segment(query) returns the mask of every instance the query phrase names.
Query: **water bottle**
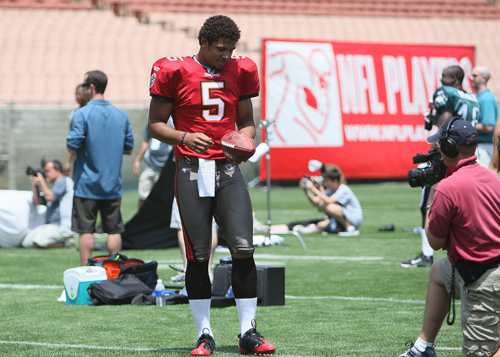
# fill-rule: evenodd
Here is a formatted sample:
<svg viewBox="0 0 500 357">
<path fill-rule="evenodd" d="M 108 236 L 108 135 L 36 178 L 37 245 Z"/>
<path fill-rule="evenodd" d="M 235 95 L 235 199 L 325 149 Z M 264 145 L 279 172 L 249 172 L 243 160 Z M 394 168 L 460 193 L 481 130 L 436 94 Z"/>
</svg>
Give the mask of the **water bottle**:
<svg viewBox="0 0 500 357">
<path fill-rule="evenodd" d="M 157 307 L 161 307 L 165 306 L 165 288 L 163 284 L 162 279 L 158 279 L 155 288 L 156 305 Z"/>
<path fill-rule="evenodd" d="M 232 285 L 231 285 L 228 290 L 225 296 L 226 297 L 234 297 L 233 288 L 232 290 Z"/>
</svg>

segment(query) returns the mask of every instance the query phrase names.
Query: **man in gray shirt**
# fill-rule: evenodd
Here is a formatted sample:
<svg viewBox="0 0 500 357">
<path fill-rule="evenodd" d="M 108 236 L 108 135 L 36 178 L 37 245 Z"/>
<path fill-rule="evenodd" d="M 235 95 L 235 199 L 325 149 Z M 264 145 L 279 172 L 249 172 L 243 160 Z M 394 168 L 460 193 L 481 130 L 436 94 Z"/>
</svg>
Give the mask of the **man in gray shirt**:
<svg viewBox="0 0 500 357">
<path fill-rule="evenodd" d="M 51 248 L 64 247 L 66 241 L 74 235 L 71 229 L 71 222 L 73 195 L 73 181 L 68 177 L 63 175 L 63 168 L 61 162 L 57 160 L 53 160 L 46 163 L 44 167 L 46 180 L 41 173 L 37 173 L 37 176 L 31 176 L 33 196 L 33 205 L 40 205 L 40 198 L 39 187 L 46 201 L 46 210 L 45 223 L 28 232 L 22 243 L 22 247 Z M 48 187 L 47 182 L 54 185 L 50 188 Z"/>
<path fill-rule="evenodd" d="M 147 198 L 158 179 L 169 155 L 172 150 L 172 146 L 161 142 L 151 137 L 148 131 L 148 126 L 146 122 L 146 126 L 143 135 L 144 139 L 142 143 L 138 154 L 133 165 L 133 173 L 139 177 L 138 191 L 139 195 L 138 209 L 140 209 Z M 143 157 L 147 167 L 140 173 L 140 164 Z M 172 122 L 170 118 L 169 123 Z"/>
</svg>

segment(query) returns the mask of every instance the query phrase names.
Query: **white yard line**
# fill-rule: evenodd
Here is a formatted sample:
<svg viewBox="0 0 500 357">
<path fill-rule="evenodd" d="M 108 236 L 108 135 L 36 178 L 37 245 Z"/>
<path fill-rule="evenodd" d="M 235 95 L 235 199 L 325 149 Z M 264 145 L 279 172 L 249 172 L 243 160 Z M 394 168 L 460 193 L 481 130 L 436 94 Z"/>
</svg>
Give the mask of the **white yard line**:
<svg viewBox="0 0 500 357">
<path fill-rule="evenodd" d="M 289 299 L 304 300 L 334 300 L 357 301 L 364 301 L 387 302 L 401 303 L 412 304 L 425 304 L 425 300 L 403 300 L 388 298 L 380 298 L 358 297 L 353 297 L 331 296 L 315 296 L 311 297 L 303 296 L 295 296 L 285 295 L 285 298 Z"/>
<path fill-rule="evenodd" d="M 254 254 L 255 259 L 280 260 L 309 260 L 316 261 L 320 260 L 329 261 L 378 261 L 383 260 L 383 257 L 368 257 L 358 256 L 354 257 L 336 256 L 306 256 L 284 255 L 276 255 L 258 254 Z"/>
<path fill-rule="evenodd" d="M 123 351 L 146 352 L 180 353 L 189 353 L 189 350 L 175 349 L 160 349 L 140 348 L 118 347 L 113 347 L 95 346 L 79 344 L 78 345 L 66 344 L 58 344 L 44 343 L 24 341 L 0 341 L 0 346 L 1 344 L 8 345 L 18 345 L 31 346 L 53 348 L 61 348 L 84 349 L 98 350 L 109 351 Z M 461 351 L 461 348 L 451 347 L 437 347 L 436 349 L 440 350 L 455 351 Z M 225 352 L 217 351 L 217 354 L 228 355 L 241 355 L 237 352 Z M 314 356 L 292 355 L 279 355 L 285 357 L 312 357 Z"/>
<path fill-rule="evenodd" d="M 0 289 L 25 289 L 29 290 L 34 289 L 57 290 L 64 289 L 64 286 L 60 286 L 36 285 L 32 285 L 12 284 L 0 284 Z"/>
</svg>

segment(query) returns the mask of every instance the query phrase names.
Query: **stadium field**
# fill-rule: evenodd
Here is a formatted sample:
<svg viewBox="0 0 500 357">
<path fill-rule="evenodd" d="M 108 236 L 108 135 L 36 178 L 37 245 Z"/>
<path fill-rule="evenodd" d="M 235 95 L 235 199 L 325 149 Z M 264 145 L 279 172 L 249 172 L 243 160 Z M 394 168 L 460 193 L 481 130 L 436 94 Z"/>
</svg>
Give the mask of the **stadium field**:
<svg viewBox="0 0 500 357">
<path fill-rule="evenodd" d="M 429 268 L 403 269 L 399 262 L 415 257 L 420 251 L 421 236 L 410 231 L 403 231 L 403 227 L 417 227 L 420 223 L 419 203 L 421 191 L 401 183 L 355 184 L 350 186 L 358 197 L 364 210 L 364 222 L 357 237 L 338 237 L 334 235 L 303 235 L 307 249 L 303 249 L 296 237 L 287 234 L 282 245 L 257 248 L 255 254 L 257 265 L 285 266 L 286 302 L 284 306 L 260 307 L 257 311 L 258 331 L 270 342 L 276 345 L 278 356 L 302 357 L 309 356 L 361 356 L 396 357 L 405 351 L 405 343 L 418 337 L 422 323 Z M 0 250 L 0 356 L 188 356 L 196 341 L 195 325 L 188 305 L 178 305 L 159 308 L 152 306 L 69 306 L 56 300 L 63 290 L 63 271 L 78 265 L 79 257 L 75 248 L 45 250 L 25 249 Z M 273 187 L 271 193 L 273 223 L 286 223 L 293 220 L 321 217 L 321 213 L 312 208 L 299 188 Z M 212 309 L 212 326 L 216 337 L 217 349 L 215 355 L 238 355 L 237 338 L 239 328 L 236 307 Z M 167 266 L 172 263 L 179 264 L 181 260 L 178 249 L 124 251 L 129 257 L 159 261 L 159 277 L 167 281 L 176 273 Z M 444 325 L 438 338 L 436 351 L 439 357 L 461 356 L 460 307 L 457 301 L 457 318 L 454 326 Z M 262 222 L 267 218 L 266 190 L 252 189 L 251 194 L 257 218 Z M 122 207 L 124 219 L 128 220 L 134 215 L 137 204 L 137 192 L 125 192 Z M 396 228 L 394 232 L 379 232 L 378 227 L 393 223 Z M 229 253 L 216 253 L 215 262 Z M 443 257 L 445 252 L 436 252 L 436 257 Z"/>
</svg>

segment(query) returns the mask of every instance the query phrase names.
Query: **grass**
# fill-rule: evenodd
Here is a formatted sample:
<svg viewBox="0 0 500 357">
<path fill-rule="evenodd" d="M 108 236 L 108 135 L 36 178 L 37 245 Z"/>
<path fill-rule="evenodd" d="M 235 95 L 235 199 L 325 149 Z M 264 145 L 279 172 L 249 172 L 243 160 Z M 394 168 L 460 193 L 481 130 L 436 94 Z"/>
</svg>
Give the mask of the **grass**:
<svg viewBox="0 0 500 357">
<path fill-rule="evenodd" d="M 294 235 L 285 236 L 284 245 L 257 248 L 255 255 L 257 264 L 284 266 L 286 277 L 286 306 L 259 307 L 257 313 L 258 328 L 268 341 L 276 345 L 278 356 L 400 356 L 408 339 L 416 340 L 421 329 L 429 269 L 402 269 L 399 263 L 420 253 L 421 235 L 402 231 L 403 227 L 419 226 L 420 218 L 418 207 L 421 193 L 420 189 L 411 189 L 406 183 L 356 184 L 351 187 L 360 200 L 364 213 L 364 222 L 357 237 L 345 237 L 314 235 L 303 236 L 308 248 L 304 250 Z M 196 333 L 189 305 L 168 306 L 160 309 L 153 306 L 69 306 L 56 301 L 62 291 L 63 270 L 78 266 L 79 258 L 75 248 L 45 250 L 25 249 L 0 250 L 0 356 L 186 356 L 194 346 Z M 320 213 L 311 207 L 300 189 L 273 187 L 271 193 L 272 219 L 275 224 L 301 219 L 321 217 Z M 212 310 L 212 324 L 217 344 L 217 355 L 238 354 L 237 337 L 239 330 L 236 307 Z M 178 249 L 162 250 L 138 250 L 125 252 L 129 257 L 159 261 L 158 275 L 166 281 L 176 273 L 167 264 L 181 262 Z M 458 310 L 455 326 L 443 326 L 437 341 L 439 357 L 460 356 L 461 338 Z M 266 190 L 252 189 L 251 194 L 257 218 L 261 221 L 267 220 Z M 137 203 L 137 192 L 125 192 L 121 211 L 126 221 L 134 215 Z M 390 223 L 396 224 L 395 232 L 379 232 L 378 228 Z M 216 253 L 215 262 L 229 253 Z M 20 289 L 18 285 L 37 285 L 29 289 Z M 445 252 L 436 252 L 435 258 L 444 256 Z"/>
</svg>

